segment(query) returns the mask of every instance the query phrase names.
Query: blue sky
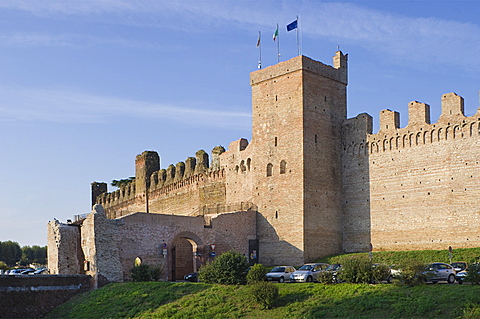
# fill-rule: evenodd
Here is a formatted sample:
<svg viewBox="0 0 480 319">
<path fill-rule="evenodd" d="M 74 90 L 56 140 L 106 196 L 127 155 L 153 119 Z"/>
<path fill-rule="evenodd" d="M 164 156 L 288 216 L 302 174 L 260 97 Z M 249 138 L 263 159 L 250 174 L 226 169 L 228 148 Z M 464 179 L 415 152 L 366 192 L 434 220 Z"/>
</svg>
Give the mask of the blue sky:
<svg viewBox="0 0 480 319">
<path fill-rule="evenodd" d="M 282 62 L 297 55 L 295 32 L 286 32 L 285 26 L 299 15 L 302 54 L 331 65 L 332 57 L 338 46 L 349 58 L 348 117 L 366 112 L 373 116 L 377 131 L 379 111 L 387 108 L 401 112 L 401 126 L 407 125 L 407 103 L 414 100 L 431 104 L 432 123 L 439 117 L 441 93 L 455 92 L 464 97 L 466 115 L 474 115 L 479 105 L 480 44 L 479 1 L 159 1 L 128 0 L 68 1 L 13 0 L 0 2 L 0 168 L 0 241 L 13 240 L 23 245 L 46 245 L 46 223 L 56 218 L 62 221 L 90 211 L 90 182 L 134 177 L 134 157 L 147 149 L 159 151 L 162 169 L 185 159 L 201 148 L 209 152 L 217 145 L 226 146 L 240 137 L 251 139 L 251 95 L 248 74 L 257 69 L 259 51 L 256 46 L 258 31 L 262 33 L 262 66 L 276 64 L 276 45 L 272 39 L 276 23 L 280 26 L 280 50 Z"/>
</svg>

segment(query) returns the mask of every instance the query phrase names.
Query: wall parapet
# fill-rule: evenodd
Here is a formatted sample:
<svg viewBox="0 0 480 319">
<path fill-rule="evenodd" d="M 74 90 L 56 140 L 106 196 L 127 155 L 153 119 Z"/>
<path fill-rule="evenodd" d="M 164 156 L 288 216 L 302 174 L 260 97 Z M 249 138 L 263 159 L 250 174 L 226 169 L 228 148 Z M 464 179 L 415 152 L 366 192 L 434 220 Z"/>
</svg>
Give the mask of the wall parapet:
<svg viewBox="0 0 480 319">
<path fill-rule="evenodd" d="M 415 101 L 409 102 L 409 121 L 407 126 L 403 128 L 399 128 L 399 113 L 389 110 L 382 110 L 380 114 L 380 128 L 377 134 L 367 133 L 365 141 L 354 140 L 355 132 L 346 136 L 344 152 L 351 155 L 366 155 L 381 152 L 394 151 L 433 143 L 450 141 L 455 139 L 472 137 L 480 135 L 480 114 L 478 110 L 474 116 L 466 117 L 464 113 L 463 98 L 453 93 L 449 93 L 442 96 L 442 113 L 436 123 L 430 123 L 430 105 Z M 349 119 L 347 123 L 354 123 Z M 358 115 L 355 121 L 358 122 Z"/>
</svg>

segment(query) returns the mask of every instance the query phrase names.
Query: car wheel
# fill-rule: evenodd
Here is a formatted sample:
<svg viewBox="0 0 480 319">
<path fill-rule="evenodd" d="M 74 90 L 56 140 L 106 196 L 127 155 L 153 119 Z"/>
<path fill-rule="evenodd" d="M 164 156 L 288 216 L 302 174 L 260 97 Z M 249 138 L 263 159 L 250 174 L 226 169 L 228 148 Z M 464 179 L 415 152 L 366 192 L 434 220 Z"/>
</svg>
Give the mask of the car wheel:
<svg viewBox="0 0 480 319">
<path fill-rule="evenodd" d="M 463 281 L 461 280 L 457 280 L 457 281 L 459 285 L 463 284 Z"/>
<path fill-rule="evenodd" d="M 387 283 L 391 284 L 393 281 L 393 279 L 391 275 L 389 277 L 388 275 L 387 282 Z"/>
<path fill-rule="evenodd" d="M 283 283 L 284 282 L 284 278 L 282 277 L 279 278 L 279 283 Z"/>
<path fill-rule="evenodd" d="M 455 278 L 453 274 L 450 274 L 447 279 L 447 281 L 449 284 L 453 284 L 455 282 Z"/>
<path fill-rule="evenodd" d="M 313 278 L 310 276 L 308 276 L 306 280 L 306 282 L 313 282 Z"/>
</svg>

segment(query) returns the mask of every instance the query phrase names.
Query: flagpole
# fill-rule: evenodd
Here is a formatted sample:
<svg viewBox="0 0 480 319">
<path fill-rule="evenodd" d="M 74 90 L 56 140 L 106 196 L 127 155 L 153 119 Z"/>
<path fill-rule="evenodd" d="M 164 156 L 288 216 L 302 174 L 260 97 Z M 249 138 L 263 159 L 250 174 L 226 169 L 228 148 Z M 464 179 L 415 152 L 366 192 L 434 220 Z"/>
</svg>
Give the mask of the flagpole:
<svg viewBox="0 0 480 319">
<path fill-rule="evenodd" d="M 258 69 L 261 69 L 262 67 L 262 62 L 261 64 L 262 59 L 261 48 L 261 33 L 259 30 L 259 35 L 257 45 L 259 48 L 259 56 Z"/>
<path fill-rule="evenodd" d="M 279 33 L 277 36 L 277 63 L 279 63 L 280 56 L 279 47 Z M 278 22 L 277 25 L 277 29 L 275 30 L 278 30 Z"/>
<path fill-rule="evenodd" d="M 300 26 L 299 21 L 299 17 L 297 14 L 297 24 L 296 33 L 297 47 L 298 55 L 302 54 L 301 53 L 300 51 L 299 38 L 299 30 Z"/>
</svg>

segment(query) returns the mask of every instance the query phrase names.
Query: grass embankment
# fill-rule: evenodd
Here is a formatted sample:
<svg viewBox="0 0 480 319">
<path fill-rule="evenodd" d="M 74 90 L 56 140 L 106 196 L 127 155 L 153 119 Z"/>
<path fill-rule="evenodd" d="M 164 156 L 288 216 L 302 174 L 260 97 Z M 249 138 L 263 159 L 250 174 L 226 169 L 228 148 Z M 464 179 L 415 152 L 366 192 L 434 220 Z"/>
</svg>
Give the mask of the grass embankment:
<svg viewBox="0 0 480 319">
<path fill-rule="evenodd" d="M 227 286 L 196 283 L 147 282 L 143 283 L 114 283 L 97 290 L 76 296 L 50 313 L 46 318 L 230 318 L 389 318 L 479 318 L 465 315 L 472 312 L 469 307 L 480 310 L 480 286 L 464 285 L 423 285 L 415 287 L 406 287 L 389 284 L 368 285 L 364 284 L 347 284 L 327 285 L 315 283 L 301 284 L 276 284 L 279 288 L 279 297 L 271 310 L 261 310 L 250 295 L 248 286 Z"/>
<path fill-rule="evenodd" d="M 390 284 L 369 285 L 365 284 L 333 284 L 327 285 L 315 283 L 303 284 L 276 284 L 279 288 L 279 297 L 271 310 L 263 310 L 254 301 L 247 286 L 227 286 L 196 283 L 145 282 L 143 283 L 114 283 L 97 290 L 81 294 L 76 296 L 50 313 L 46 318 L 276 318 L 400 318 L 480 318 L 480 286 L 468 285 L 429 284 L 413 287 L 407 287 Z M 402 260 L 411 259 L 427 262 L 449 262 L 448 251 L 418 251 L 416 252 L 381 252 L 372 254 L 374 262 L 392 264 L 399 264 Z M 480 255 L 480 248 L 454 250 L 452 261 L 470 261 Z M 322 261 L 332 263 L 338 261 L 341 255 L 322 259 Z"/>
</svg>

